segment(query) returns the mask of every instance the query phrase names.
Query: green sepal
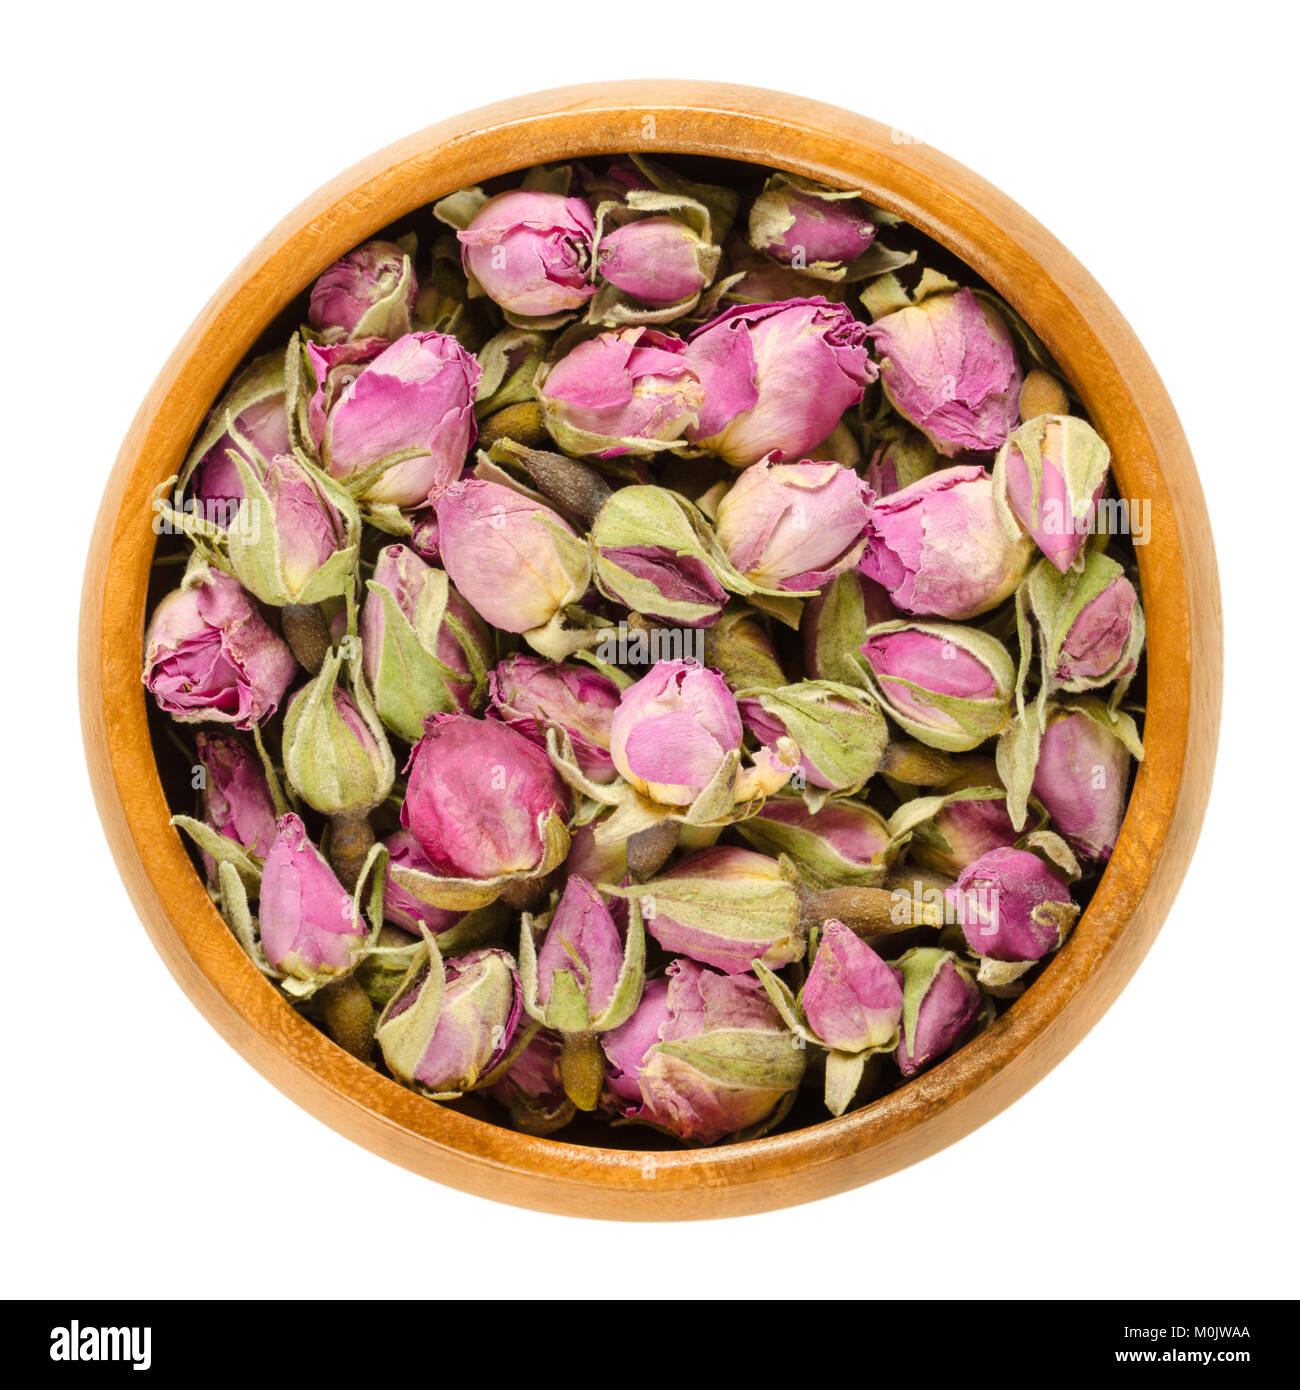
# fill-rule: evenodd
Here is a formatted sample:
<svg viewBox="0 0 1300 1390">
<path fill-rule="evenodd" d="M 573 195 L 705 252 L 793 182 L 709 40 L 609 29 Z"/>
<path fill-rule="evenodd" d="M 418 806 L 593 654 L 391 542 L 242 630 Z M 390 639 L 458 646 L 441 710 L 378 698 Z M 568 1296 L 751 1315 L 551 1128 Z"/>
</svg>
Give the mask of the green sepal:
<svg viewBox="0 0 1300 1390">
<path fill-rule="evenodd" d="M 416 950 L 403 982 L 395 991 L 377 1020 L 375 1033 L 386 1063 L 395 1077 L 409 1084 L 435 1030 L 441 1011 L 445 988 L 445 970 L 441 954 L 434 935 L 421 923 L 422 951 Z M 420 979 L 422 972 L 424 977 L 413 1002 L 398 1015 L 393 1016 L 394 1006 L 404 998 Z"/>
<path fill-rule="evenodd" d="M 849 1053 L 836 1050 L 828 1050 L 825 1061 L 824 1101 L 829 1112 L 837 1117 L 843 1114 L 854 1098 L 862 1081 L 869 1052 Z"/>
<path fill-rule="evenodd" d="M 256 896 L 260 889 L 262 860 L 239 844 L 200 820 L 184 815 L 173 815 L 169 823 L 184 830 L 200 849 L 208 854 L 215 862 L 219 871 L 221 866 L 228 864 L 234 869 L 247 892 Z"/>
</svg>

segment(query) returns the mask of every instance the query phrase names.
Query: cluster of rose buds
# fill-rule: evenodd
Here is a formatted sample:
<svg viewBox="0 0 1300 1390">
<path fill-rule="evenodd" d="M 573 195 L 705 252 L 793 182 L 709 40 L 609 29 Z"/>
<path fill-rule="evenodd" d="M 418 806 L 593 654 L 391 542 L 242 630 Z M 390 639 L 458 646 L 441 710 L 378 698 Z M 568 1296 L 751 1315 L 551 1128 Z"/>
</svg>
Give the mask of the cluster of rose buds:
<svg viewBox="0 0 1300 1390">
<path fill-rule="evenodd" d="M 155 505 L 160 587 L 144 641 L 144 684 L 173 727 L 158 744 L 168 786 L 195 793 L 175 809 L 213 898 L 255 967 L 356 1060 L 435 1100 L 474 1092 L 504 1123 L 545 1136 L 576 1122 L 647 1125 L 690 1145 L 741 1139 L 865 1106 L 973 1040 L 1064 946 L 1120 837 L 1139 736 L 1144 623 L 1132 545 L 1116 524 L 1109 451 L 1026 324 L 973 276 L 952 281 L 928 241 L 856 192 L 773 171 L 709 185 L 640 155 L 552 167 L 445 197 L 410 226 L 355 248 L 304 289 L 297 332 L 239 372 Z"/>
</svg>

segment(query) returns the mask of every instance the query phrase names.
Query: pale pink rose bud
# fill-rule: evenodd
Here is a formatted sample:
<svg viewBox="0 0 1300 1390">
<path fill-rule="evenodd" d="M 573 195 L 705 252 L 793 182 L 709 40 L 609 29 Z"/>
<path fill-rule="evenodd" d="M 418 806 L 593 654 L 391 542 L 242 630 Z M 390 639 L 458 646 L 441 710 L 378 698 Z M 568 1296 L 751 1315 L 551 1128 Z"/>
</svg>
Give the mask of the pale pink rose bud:
<svg viewBox="0 0 1300 1390">
<path fill-rule="evenodd" d="M 1063 638 L 1054 674 L 1055 681 L 1065 690 L 1077 690 L 1110 683 L 1133 672 L 1140 649 L 1141 619 L 1136 591 L 1126 576 L 1119 574 L 1080 609 Z"/>
<path fill-rule="evenodd" d="M 204 774 L 202 797 L 203 820 L 213 829 L 258 857 L 265 858 L 276 836 L 276 815 L 274 803 L 260 759 L 243 741 L 232 735 L 212 734 L 201 731 L 196 736 L 196 752 Z M 206 851 L 203 856 L 209 878 L 215 877 L 215 864 Z"/>
<path fill-rule="evenodd" d="M 418 936 L 420 921 L 436 935 L 448 929 L 462 919 L 462 913 L 435 907 L 421 900 L 400 884 L 390 872 L 387 880 L 384 897 L 384 920 Z M 389 853 L 391 863 L 436 877 L 438 871 L 427 861 L 410 831 L 400 830 L 388 836 L 383 842 Z"/>
<path fill-rule="evenodd" d="M 611 721 L 621 693 L 613 681 L 589 667 L 571 663 L 555 663 L 525 654 L 514 654 L 498 664 L 489 677 L 490 701 L 494 715 L 540 747 L 545 749 L 548 729 L 557 728 L 568 733 L 579 768 L 591 780 L 603 783 L 614 781 L 617 773 L 609 753 Z"/>
<path fill-rule="evenodd" d="M 570 975 L 575 992 L 583 998 L 589 1018 L 595 1021 L 612 1002 L 622 969 L 625 949 L 624 936 L 604 899 L 589 882 L 575 875 L 569 877 L 537 955 L 537 997 L 545 1016 L 545 1006 L 551 1002 L 557 974 Z M 567 1026 L 560 1020 L 547 1020 L 554 1026 Z"/>
<path fill-rule="evenodd" d="M 867 332 L 877 348 L 884 391 L 897 410 L 927 436 L 941 454 L 950 457 L 964 450 L 987 452 L 1001 448 L 1017 419 L 1017 399 L 1021 376 L 1009 331 L 997 313 L 983 306 L 968 288 L 953 293 L 937 295 L 878 319 Z"/>
<path fill-rule="evenodd" d="M 368 935 L 365 924 L 354 911 L 352 897 L 307 836 L 301 819 L 289 813 L 279 819 L 276 838 L 264 862 L 258 906 L 258 919 L 262 947 L 271 965 L 286 974 L 304 980 L 345 973 L 352 967 L 357 950 Z"/>
<path fill-rule="evenodd" d="M 216 504 L 226 504 L 226 516 L 233 515 L 228 505 L 242 499 L 244 492 L 238 466 L 231 454 L 238 455 L 254 473 L 260 475 L 269 460 L 291 450 L 284 392 L 279 391 L 247 406 L 233 422 L 242 444 L 229 432 L 221 436 L 203 457 L 195 477 L 194 496 L 204 504 L 208 519 L 221 522 L 212 512 Z"/>
<path fill-rule="evenodd" d="M 330 474 L 344 480 L 404 451 L 419 450 L 417 455 L 393 465 L 365 489 L 364 496 L 370 502 L 416 507 L 459 477 L 477 432 L 473 408 L 476 388 L 481 374 L 477 361 L 450 334 L 410 332 L 391 344 L 372 338 L 331 348 L 308 343 L 306 353 L 317 383 L 308 415 L 322 460 Z"/>
<path fill-rule="evenodd" d="M 865 206 L 858 199 L 820 196 L 776 176 L 754 202 L 749 217 L 749 239 L 754 248 L 789 266 L 843 266 L 859 258 L 875 240 L 877 228 L 868 218 Z"/>
<path fill-rule="evenodd" d="M 430 721 L 408 764 L 408 783 L 400 818 L 436 872 L 451 877 L 484 880 L 536 871 L 546 859 L 546 828 L 552 817 L 568 822 L 569 794 L 544 753 L 522 735 L 496 720 L 481 720 L 462 715 L 436 715 Z"/>
<path fill-rule="evenodd" d="M 547 192 L 518 189 L 489 198 L 467 228 L 458 232 L 464 269 L 478 281 L 486 294 L 508 312 L 525 317 L 545 317 L 580 307 L 594 293 L 591 272 L 595 220 L 585 201 Z"/>
<path fill-rule="evenodd" d="M 872 808 L 853 800 L 829 800 L 818 811 L 810 811 L 802 797 L 769 799 L 757 814 L 737 824 L 736 830 L 752 845 L 770 855 L 787 854 L 799 867 L 801 881 L 811 888 L 817 889 L 871 881 L 882 871 L 879 860 L 890 844 L 890 834 L 885 820 Z"/>
<path fill-rule="evenodd" d="M 955 906 L 965 939 L 973 953 L 999 962 L 1034 962 L 1057 948 L 1079 912 L 1058 872 L 1031 851 L 1004 846 L 990 851 L 965 868 L 945 896 Z"/>
<path fill-rule="evenodd" d="M 673 305 L 692 298 L 707 286 L 713 276 L 708 268 L 710 260 L 716 263 L 717 254 L 691 227 L 669 216 L 655 216 L 634 221 L 602 236 L 597 249 L 597 274 L 604 280 L 650 307 Z"/>
<path fill-rule="evenodd" d="M 488 1089 L 487 1094 L 510 1109 L 515 1126 L 527 1133 L 548 1133 L 564 1124 L 572 1113 L 572 1106 L 566 1106 L 566 1096 L 560 1074 L 561 1038 L 549 1030 L 540 1027 L 530 1041 L 516 1057 L 502 1078 Z"/>
<path fill-rule="evenodd" d="M 936 836 L 915 839 L 911 853 L 917 864 L 954 878 L 966 867 L 993 849 L 1010 846 L 1018 837 L 1007 810 L 1005 797 L 994 799 L 955 799 L 947 802 L 928 822 Z M 991 775 L 986 780 L 991 785 L 996 784 L 996 776 Z"/>
<path fill-rule="evenodd" d="M 756 305 L 738 305 L 704 324 L 689 340 L 687 358 L 705 386 L 705 403 L 697 425 L 686 437 L 737 467 L 745 467 L 769 455 L 776 461 L 806 457 L 830 435 L 843 413 L 861 400 L 866 386 L 877 378 L 877 369 L 866 348 L 867 328 L 844 306 L 819 297 Z"/>
<path fill-rule="evenodd" d="M 796 591 L 820 590 L 832 577 L 853 565 L 863 553 L 872 494 L 855 472 L 836 463 L 803 461 L 783 465 L 764 460 L 744 470 L 722 498 L 717 511 L 716 536 L 734 567 L 758 585 Z"/>
<path fill-rule="evenodd" d="M 409 257 L 396 244 L 376 239 L 358 247 L 333 264 L 313 284 L 307 317 L 312 327 L 327 335 L 398 337 L 409 330 L 419 290 Z"/>
<path fill-rule="evenodd" d="M 600 457 L 653 453 L 677 443 L 697 419 L 705 397 L 699 378 L 687 359 L 683 340 L 647 327 L 632 327 L 600 334 L 579 344 L 552 366 L 539 372 L 537 388 L 550 435 L 570 454 Z"/>
<path fill-rule="evenodd" d="M 981 468 L 967 465 L 944 468 L 897 492 L 876 501 L 867 520 L 862 572 L 886 588 L 895 607 L 908 613 L 965 620 L 988 611 L 1012 595 L 1028 567 L 1034 549 L 1028 537 L 1009 540 L 997 517 L 991 476 Z"/>
<path fill-rule="evenodd" d="M 947 1053 L 970 1027 L 980 1007 L 981 993 L 969 969 L 952 952 L 923 946 L 907 952 L 896 962 L 903 976 L 902 1038 L 894 1056 L 904 1076 L 911 1077 L 927 1065 Z"/>
<path fill-rule="evenodd" d="M 145 640 L 144 682 L 162 710 L 178 721 L 228 723 L 247 730 L 275 711 L 297 669 L 290 648 L 270 629 L 250 597 L 232 577 L 208 566 L 192 566 L 179 588 L 167 595 L 154 611 Z"/>
<path fill-rule="evenodd" d="M 1033 793 L 1046 809 L 1055 827 L 1081 856 L 1096 861 L 1110 858 L 1124 817 L 1131 756 L 1123 741 L 1102 722 L 1084 711 L 1061 708 L 1054 712 L 1043 735 L 1033 781 Z"/>
<path fill-rule="evenodd" d="M 489 624 L 509 632 L 521 633 L 542 627 L 585 595 L 590 582 L 590 557 L 585 543 L 559 514 L 504 485 L 470 478 L 449 486 L 436 500 L 443 565 L 459 592 Z"/>
<path fill-rule="evenodd" d="M 661 804 L 686 807 L 711 783 L 730 754 L 740 749 L 743 731 L 736 701 L 721 675 L 692 661 L 661 661 L 643 678 L 623 692 L 611 722 L 610 753 L 619 772 L 638 792 Z"/>
<path fill-rule="evenodd" d="M 841 922 L 832 920 L 826 922 L 799 1001 L 808 1024 L 823 1045 L 841 1052 L 856 1053 L 896 1046 L 903 1008 L 903 991 L 897 972 Z"/>
<path fill-rule="evenodd" d="M 664 978 L 648 983 L 638 1008 L 628 1021 L 600 1038 L 610 1064 L 609 1087 L 618 1114 L 654 1126 L 684 1140 L 707 1144 L 763 1121 L 801 1080 L 806 1056 L 753 975 L 721 975 L 690 960 L 673 961 Z"/>
</svg>

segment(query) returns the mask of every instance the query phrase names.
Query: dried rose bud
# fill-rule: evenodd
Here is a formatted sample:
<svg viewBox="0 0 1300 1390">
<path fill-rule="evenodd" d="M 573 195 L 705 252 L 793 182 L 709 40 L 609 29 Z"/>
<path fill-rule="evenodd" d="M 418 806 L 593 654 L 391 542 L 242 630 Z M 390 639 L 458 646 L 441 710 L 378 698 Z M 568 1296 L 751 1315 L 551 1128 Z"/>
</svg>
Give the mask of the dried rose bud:
<svg viewBox="0 0 1300 1390">
<path fill-rule="evenodd" d="M 686 344 L 679 338 L 642 326 L 602 333 L 577 345 L 556 363 L 538 373 L 537 390 L 548 432 L 570 454 L 606 458 L 629 454 L 648 455 L 677 444 L 696 421 L 704 400 L 704 390 L 686 355 Z"/>
<path fill-rule="evenodd" d="M 816 597 L 809 600 L 804 609 L 800 625 L 806 669 L 810 678 L 835 681 L 850 685 L 861 684 L 862 648 L 870 628 L 899 618 L 886 590 L 864 575 L 859 566 L 836 576 Z"/>
<path fill-rule="evenodd" d="M 580 768 L 593 782 L 611 782 L 618 776 L 609 752 L 611 720 L 620 698 L 620 689 L 612 680 L 589 667 L 571 663 L 553 663 L 525 654 L 516 654 L 503 660 L 489 675 L 491 710 L 499 719 L 541 748 L 545 748 L 548 729 L 558 726 L 567 732 Z"/>
<path fill-rule="evenodd" d="M 739 750 L 744 733 L 734 697 L 720 674 L 690 661 L 661 661 L 643 678 L 623 692 L 611 723 L 610 752 L 619 773 L 641 794 L 662 805 L 689 806 L 719 773 L 728 757 Z"/>
<path fill-rule="evenodd" d="M 705 386 L 705 402 L 698 424 L 687 437 L 736 467 L 745 467 L 769 455 L 776 460 L 804 458 L 827 438 L 845 411 L 861 401 L 866 386 L 876 378 L 877 370 L 866 349 L 866 327 L 846 308 L 819 297 L 758 305 L 740 305 L 721 313 L 692 335 L 686 356 Z"/>
<path fill-rule="evenodd" d="M 261 858 L 266 857 L 277 834 L 275 806 L 260 759 L 243 741 L 233 736 L 200 731 L 196 736 L 196 752 L 203 771 L 202 809 L 204 822 L 221 835 Z M 204 859 L 209 879 L 215 877 L 215 862 L 205 851 Z"/>
<path fill-rule="evenodd" d="M 396 339 L 409 331 L 419 288 L 410 259 L 396 244 L 375 239 L 351 251 L 325 271 L 313 284 L 307 319 L 328 340 L 374 336 Z"/>
<path fill-rule="evenodd" d="M 597 276 L 645 305 L 669 306 L 693 299 L 711 282 L 718 258 L 717 249 L 684 222 L 669 216 L 652 216 L 628 223 L 602 235 L 596 249 Z"/>
<path fill-rule="evenodd" d="M 748 971 L 756 958 L 775 969 L 804 955 L 804 937 L 800 925 L 799 899 L 790 865 L 751 850 L 720 846 L 689 854 L 678 863 L 645 883 L 612 890 L 638 903 L 645 928 L 667 951 L 701 961 L 731 975 Z"/>
<path fill-rule="evenodd" d="M 403 452 L 418 450 L 417 454 L 385 469 L 361 493 L 368 502 L 415 508 L 459 477 L 476 432 L 473 406 L 481 369 L 453 336 L 437 333 L 408 333 L 392 344 L 373 338 L 331 347 L 308 343 L 305 356 L 317 382 L 308 413 L 312 434 L 328 473 L 342 480 L 352 479 Z"/>
<path fill-rule="evenodd" d="M 919 947 L 905 953 L 896 963 L 903 975 L 903 997 L 902 1036 L 895 1057 L 903 1076 L 911 1077 L 928 1064 L 947 1053 L 972 1023 L 980 1007 L 981 993 L 968 968 L 952 952 L 930 947 Z"/>
<path fill-rule="evenodd" d="M 410 545 L 420 557 L 430 564 L 441 564 L 441 556 L 436 512 L 431 509 L 424 509 L 411 514 L 412 531 L 410 538 Z"/>
<path fill-rule="evenodd" d="M 779 262 L 800 269 L 818 266 L 827 270 L 847 266 L 865 252 L 875 239 L 877 228 L 869 218 L 865 205 L 852 194 L 840 193 L 778 174 L 771 177 L 751 208 L 748 226 L 750 244 Z"/>
<path fill-rule="evenodd" d="M 1008 329 L 996 312 L 982 304 L 968 288 L 934 296 L 878 319 L 867 331 L 879 354 L 881 379 L 887 396 L 896 409 L 931 440 L 940 454 L 951 457 L 964 450 L 986 452 L 1001 448 L 1017 419 L 1017 398 L 1021 375 Z"/>
<path fill-rule="evenodd" d="M 449 487 L 436 500 L 443 563 L 455 587 L 489 624 L 508 632 L 522 633 L 544 628 L 584 595 L 590 583 L 590 560 L 586 544 L 557 513 L 501 484 L 468 478 Z"/>
<path fill-rule="evenodd" d="M 560 1073 L 561 1038 L 545 1029 L 539 1029 L 511 1063 L 504 1075 L 487 1089 L 487 1094 L 509 1109 L 512 1123 L 524 1133 L 546 1135 L 564 1126 L 573 1116 L 573 1105 L 567 1101 Z"/>
<path fill-rule="evenodd" d="M 1056 687 L 1075 692 L 1098 688 L 1121 680 L 1126 685 L 1136 671 L 1145 638 L 1145 620 L 1136 592 L 1120 564 L 1095 549 L 1086 554 L 1081 565 L 1062 575 L 1048 559 L 1041 560 L 1031 572 L 1025 588 L 1029 605 L 1040 630 L 1044 661 Z"/>
<path fill-rule="evenodd" d="M 627 852 L 627 840 L 621 836 L 599 842 L 595 836 L 601 822 L 597 821 L 576 828 L 573 832 L 570 850 L 565 862 L 565 870 L 594 883 L 620 884 L 628 875 Z"/>
<path fill-rule="evenodd" d="M 411 756 L 401 820 L 436 871 L 449 877 L 482 880 L 535 873 L 546 864 L 552 837 L 559 831 L 567 849 L 568 792 L 552 768 L 546 754 L 520 734 L 500 722 L 459 715 L 435 715 Z"/>
<path fill-rule="evenodd" d="M 1014 593 L 1028 567 L 1034 548 L 1026 535 L 1010 541 L 998 520 L 991 477 L 977 465 L 944 468 L 875 503 L 867 520 L 862 572 L 886 588 L 895 607 L 907 613 L 965 620 L 991 610 Z"/>
<path fill-rule="evenodd" d="M 1002 846 L 986 853 L 966 868 L 946 895 L 957 910 L 964 937 L 976 955 L 1003 962 L 1034 962 L 1057 948 L 1079 914 L 1059 873 L 1031 851 Z"/>
<path fill-rule="evenodd" d="M 936 470 L 938 456 L 933 446 L 923 434 L 899 423 L 892 435 L 876 448 L 864 472 L 865 481 L 877 498 L 887 497 L 921 480 Z"/>
<path fill-rule="evenodd" d="M 277 351 L 258 358 L 238 375 L 214 410 L 190 460 L 193 464 L 192 492 L 210 521 L 233 515 L 233 504 L 244 496 L 237 460 L 241 460 L 259 476 L 270 459 L 291 449 L 286 399 L 284 353 Z"/>
<path fill-rule="evenodd" d="M 1124 815 L 1131 757 L 1129 746 L 1116 730 L 1103 707 L 1083 703 L 1077 707 L 1058 706 L 1050 713 L 1042 739 L 1033 780 L 1033 792 L 1050 816 L 1055 827 L 1079 854 L 1093 861 L 1110 858 Z"/>
<path fill-rule="evenodd" d="M 580 307 L 595 292 L 590 276 L 595 228 L 593 213 L 584 201 L 547 192 L 518 189 L 489 198 L 466 228 L 457 232 L 464 268 L 490 298 L 510 313 L 526 317 L 546 317 Z"/>
<path fill-rule="evenodd" d="M 439 908 L 423 901 L 402 885 L 390 870 L 395 866 L 434 876 L 438 872 L 427 860 L 409 831 L 400 830 L 388 836 L 383 842 L 389 854 L 390 871 L 384 893 L 384 920 L 418 936 L 421 921 L 435 935 L 442 933 L 462 919 L 463 913 Z"/>
<path fill-rule="evenodd" d="M 806 681 L 781 687 L 737 692 L 738 707 L 745 727 L 764 747 L 774 747 L 780 738 L 789 736 L 798 745 L 803 776 L 810 786 L 838 792 L 856 792 L 876 772 L 888 740 L 888 729 L 876 701 L 859 689 L 824 681 Z"/>
<path fill-rule="evenodd" d="M 308 837 L 301 819 L 289 813 L 279 819 L 276 838 L 263 864 L 258 917 L 262 947 L 271 965 L 288 976 L 309 982 L 346 973 L 351 969 L 368 930 L 354 909 L 352 897 Z"/>
<path fill-rule="evenodd" d="M 745 470 L 722 498 L 717 510 L 717 538 L 734 567 L 758 585 L 792 591 L 820 590 L 831 578 L 853 565 L 863 552 L 872 494 L 854 472 L 833 462 L 776 464 L 766 459 Z"/>
<path fill-rule="evenodd" d="M 473 1089 L 506 1056 L 514 1039 L 522 1009 L 518 977 L 512 957 L 503 950 L 478 950 L 443 962 L 430 936 L 404 987 L 385 1008 L 377 1024 L 376 1037 L 389 1070 L 399 1080 L 437 1095 L 453 1095 Z"/>
<path fill-rule="evenodd" d="M 349 694 L 338 688 L 341 657 L 333 651 L 326 658 L 320 673 L 293 695 L 285 715 L 283 733 L 285 774 L 296 793 L 316 810 L 328 815 L 368 811 L 387 797 L 395 777 L 395 762 L 384 729 L 364 688 L 353 682 Z"/>
<path fill-rule="evenodd" d="M 913 835 L 910 856 L 918 865 L 955 879 L 963 869 L 991 850 L 1012 845 L 1018 837 L 1007 809 L 1005 793 L 993 794 L 998 785 L 997 773 L 981 759 L 968 775 L 963 774 L 961 787 L 949 786 L 944 794 L 924 801 L 938 804 L 924 823 L 924 830 Z"/>
<path fill-rule="evenodd" d="M 493 639 L 480 618 L 450 584 L 445 573 L 426 564 L 408 547 L 394 543 L 380 552 L 361 612 L 359 627 L 363 667 L 379 716 L 395 734 L 413 744 L 422 736 L 424 719 L 431 713 L 469 713 L 484 682 Z"/>
<path fill-rule="evenodd" d="M 1005 531 L 1022 526 L 1054 566 L 1063 573 L 1073 566 L 1086 544 L 1096 505 L 1105 488 L 1109 467 L 1109 448 L 1089 423 L 1076 416 L 1040 416 L 1021 425 L 1009 435 L 995 462 L 994 482 Z"/>
<path fill-rule="evenodd" d="M 799 1002 L 807 1022 L 824 1047 L 854 1055 L 877 1050 L 893 1050 L 898 1044 L 903 1005 L 903 991 L 897 972 L 841 922 L 832 919 L 825 924 Z"/>
<path fill-rule="evenodd" d="M 671 963 L 665 978 L 648 983 L 638 1009 L 625 1024 L 601 1037 L 611 1068 L 609 1083 L 617 1113 L 669 1132 L 680 1139 L 705 1144 L 764 1121 L 800 1083 L 806 1057 L 753 976 L 722 976 L 687 959 Z"/>
<path fill-rule="evenodd" d="M 191 562 L 180 587 L 165 596 L 154 611 L 146 636 L 143 681 L 162 710 L 178 721 L 229 723 L 246 730 L 275 711 L 297 669 L 291 650 L 265 623 L 252 599 L 233 578 L 200 562 Z"/>
<path fill-rule="evenodd" d="M 736 829 L 752 846 L 770 855 L 787 854 L 799 867 L 800 879 L 811 889 L 874 883 L 885 874 L 885 855 L 892 839 L 884 819 L 867 805 L 851 800 L 829 801 L 817 811 L 810 811 L 802 797 L 770 799 L 757 814 L 737 824 Z"/>
<path fill-rule="evenodd" d="M 872 628 L 862 649 L 863 661 L 872 678 L 873 687 L 888 712 L 905 731 L 926 745 L 954 752 L 971 750 L 1000 732 L 1011 718 L 1015 673 L 1011 657 L 999 642 L 976 628 L 953 624 L 897 621 Z"/>
</svg>

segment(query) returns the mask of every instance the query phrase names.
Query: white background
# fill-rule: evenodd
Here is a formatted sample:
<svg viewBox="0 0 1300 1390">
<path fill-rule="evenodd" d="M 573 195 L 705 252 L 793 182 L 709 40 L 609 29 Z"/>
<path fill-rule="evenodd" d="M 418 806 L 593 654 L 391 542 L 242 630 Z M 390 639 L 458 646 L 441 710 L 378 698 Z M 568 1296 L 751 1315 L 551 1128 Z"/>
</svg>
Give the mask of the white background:
<svg viewBox="0 0 1300 1390">
<path fill-rule="evenodd" d="M 378 1278 L 386 1295 L 509 1297 L 529 1254 L 541 1260 L 547 1288 L 591 1294 L 596 1270 L 623 1296 L 1294 1296 L 1296 999 L 1294 707 L 1296 388 L 1294 34 L 1282 5 L 1013 4 L 621 5 L 263 4 L 38 6 L 10 13 L 3 119 L 8 170 L 0 301 L 8 325 L 0 415 L 6 497 L 4 653 L 6 1142 L 1 1151 L 3 1293 L 13 1296 L 363 1296 Z M 1228 702 L 1216 786 L 1199 853 L 1159 940 L 1129 988 L 1078 1050 L 1005 1114 L 941 1155 L 867 1189 L 767 1216 L 689 1226 L 602 1226 L 512 1210 L 435 1186 L 370 1156 L 296 1109 L 220 1040 L 172 982 L 137 921 L 106 849 L 82 769 L 74 671 L 78 586 L 100 491 L 121 438 L 157 370 L 213 289 L 273 222 L 337 171 L 410 130 L 502 96 L 584 80 L 653 75 L 728 79 L 795 91 L 860 110 L 945 150 L 1014 196 L 1079 255 L 1127 315 L 1167 383 L 1190 438 L 1209 499 L 1225 592 Z"/>
</svg>

